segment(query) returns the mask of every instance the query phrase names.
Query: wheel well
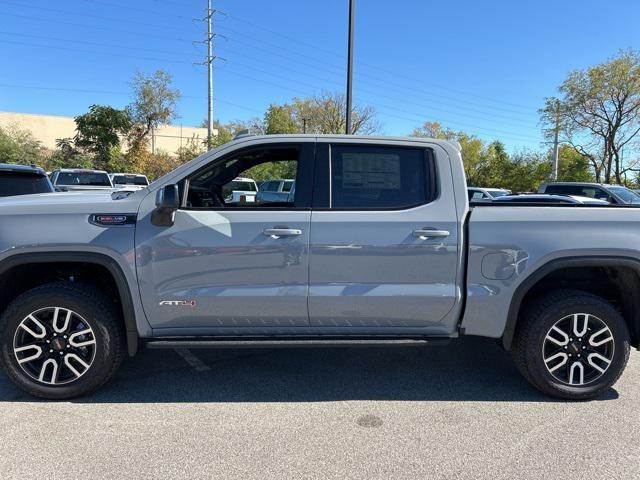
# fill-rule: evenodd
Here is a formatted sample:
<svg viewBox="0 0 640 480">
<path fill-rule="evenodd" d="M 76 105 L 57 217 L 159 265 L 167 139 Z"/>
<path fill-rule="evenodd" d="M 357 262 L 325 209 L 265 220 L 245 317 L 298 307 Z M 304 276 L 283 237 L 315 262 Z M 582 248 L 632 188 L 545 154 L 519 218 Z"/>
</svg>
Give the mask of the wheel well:
<svg viewBox="0 0 640 480">
<path fill-rule="evenodd" d="M 126 331 L 129 355 L 135 355 L 138 345 L 138 339 L 131 297 L 125 283 L 124 276 L 115 263 L 90 261 L 94 258 L 89 256 L 87 261 L 79 261 L 56 260 L 56 256 L 40 258 L 36 256 L 31 259 L 18 260 L 12 264 L 0 269 L 0 315 L 11 301 L 21 294 L 37 286 L 56 281 L 63 281 L 87 284 L 96 287 L 110 298 L 119 313 Z"/>
<path fill-rule="evenodd" d="M 506 349 L 510 348 L 518 319 L 536 299 L 547 292 L 560 289 L 567 289 L 578 290 L 591 293 L 604 299 L 613 305 L 620 311 L 628 326 L 631 338 L 631 343 L 635 348 L 640 348 L 640 268 L 632 264 L 623 265 L 619 264 L 608 264 L 585 266 L 570 266 L 554 269 L 536 279 L 521 297 L 517 309 L 512 302 L 508 324 L 502 341 Z M 518 302 L 518 295 L 514 295 L 514 302 Z"/>
</svg>

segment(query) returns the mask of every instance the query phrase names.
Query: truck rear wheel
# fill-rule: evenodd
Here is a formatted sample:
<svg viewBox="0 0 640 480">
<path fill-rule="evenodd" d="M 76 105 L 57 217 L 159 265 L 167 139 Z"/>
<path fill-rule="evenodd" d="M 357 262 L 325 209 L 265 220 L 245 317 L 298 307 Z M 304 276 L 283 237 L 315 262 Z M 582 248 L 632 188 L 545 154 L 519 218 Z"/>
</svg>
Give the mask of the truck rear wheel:
<svg viewBox="0 0 640 480">
<path fill-rule="evenodd" d="M 530 306 L 519 321 L 511 353 L 518 368 L 531 384 L 546 394 L 560 398 L 578 400 L 595 398 L 611 387 L 621 375 L 627 363 L 630 349 L 629 335 L 626 323 L 617 309 L 600 297 L 585 292 L 566 290 L 561 290 L 543 296 Z"/>
<path fill-rule="evenodd" d="M 9 378 L 20 388 L 34 396 L 50 399 L 68 399 L 91 392 L 107 381 L 116 371 L 124 356 L 125 342 L 121 326 L 115 309 L 107 297 L 93 287 L 63 282 L 57 282 L 33 288 L 16 298 L 6 309 L 0 318 L 0 342 L 2 365 Z"/>
</svg>

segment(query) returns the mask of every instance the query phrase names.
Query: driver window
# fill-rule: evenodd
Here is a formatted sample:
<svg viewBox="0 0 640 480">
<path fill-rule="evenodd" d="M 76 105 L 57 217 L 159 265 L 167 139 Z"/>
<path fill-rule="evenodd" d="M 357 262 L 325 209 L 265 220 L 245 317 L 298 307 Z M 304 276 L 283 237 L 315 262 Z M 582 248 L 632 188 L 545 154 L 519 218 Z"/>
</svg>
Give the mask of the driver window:
<svg viewBox="0 0 640 480">
<path fill-rule="evenodd" d="M 214 163 L 211 167 L 197 173 L 187 181 L 188 188 L 185 207 L 194 209 L 257 208 L 271 207 L 290 208 L 295 207 L 295 188 L 288 191 L 281 191 L 263 188 L 267 185 L 279 185 L 281 181 L 294 185 L 297 175 L 299 159 L 299 149 L 291 147 L 250 150 Z"/>
</svg>

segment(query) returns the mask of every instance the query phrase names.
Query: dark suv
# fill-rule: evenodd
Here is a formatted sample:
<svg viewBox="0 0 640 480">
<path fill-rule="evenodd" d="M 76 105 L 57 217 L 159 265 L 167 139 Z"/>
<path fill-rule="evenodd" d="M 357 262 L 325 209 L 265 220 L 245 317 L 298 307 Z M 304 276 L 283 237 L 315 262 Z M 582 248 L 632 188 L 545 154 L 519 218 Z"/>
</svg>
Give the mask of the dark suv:
<svg viewBox="0 0 640 480">
<path fill-rule="evenodd" d="M 45 171 L 41 167 L 7 164 L 0 163 L 0 197 L 54 192 L 54 189 Z"/>
</svg>

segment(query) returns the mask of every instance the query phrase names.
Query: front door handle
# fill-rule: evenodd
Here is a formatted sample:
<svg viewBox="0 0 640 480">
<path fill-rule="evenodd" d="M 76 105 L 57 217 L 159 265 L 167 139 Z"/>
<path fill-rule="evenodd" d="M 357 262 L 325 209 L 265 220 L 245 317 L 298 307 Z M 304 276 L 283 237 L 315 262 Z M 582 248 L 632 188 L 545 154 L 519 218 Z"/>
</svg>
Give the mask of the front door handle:
<svg viewBox="0 0 640 480">
<path fill-rule="evenodd" d="M 429 229 L 426 228 L 422 229 L 417 229 L 412 232 L 413 236 L 423 239 L 448 237 L 450 235 L 450 231 L 443 230 Z"/>
<path fill-rule="evenodd" d="M 285 227 L 275 227 L 273 228 L 267 228 L 263 230 L 263 234 L 270 237 L 275 238 L 294 236 L 298 236 L 302 234 L 302 231 L 298 229 L 293 229 Z"/>
</svg>

